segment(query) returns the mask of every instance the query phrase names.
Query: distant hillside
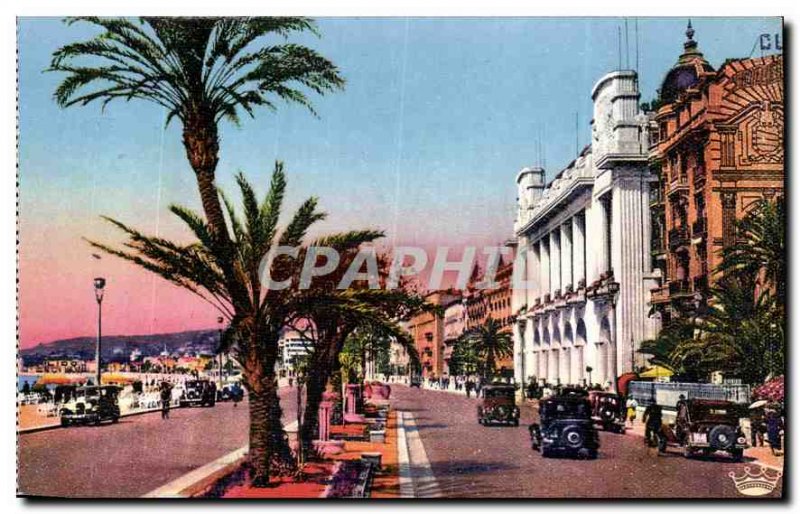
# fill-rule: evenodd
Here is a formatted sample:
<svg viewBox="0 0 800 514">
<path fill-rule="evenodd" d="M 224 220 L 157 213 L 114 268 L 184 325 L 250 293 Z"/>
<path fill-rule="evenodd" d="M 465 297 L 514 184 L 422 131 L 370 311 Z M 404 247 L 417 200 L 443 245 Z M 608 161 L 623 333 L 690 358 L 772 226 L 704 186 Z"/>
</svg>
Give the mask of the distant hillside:
<svg viewBox="0 0 800 514">
<path fill-rule="evenodd" d="M 102 336 L 102 360 L 107 361 L 127 361 L 132 351 L 137 348 L 144 356 L 156 356 L 166 348 L 168 352 L 193 352 L 211 354 L 215 352 L 219 337 L 218 330 L 200 330 L 175 333 L 124 336 Z M 92 337 L 80 337 L 69 339 L 59 340 L 29 348 L 21 350 L 20 354 L 27 365 L 49 357 L 66 357 L 86 359 L 93 359 L 95 355 L 95 345 L 96 339 Z"/>
</svg>

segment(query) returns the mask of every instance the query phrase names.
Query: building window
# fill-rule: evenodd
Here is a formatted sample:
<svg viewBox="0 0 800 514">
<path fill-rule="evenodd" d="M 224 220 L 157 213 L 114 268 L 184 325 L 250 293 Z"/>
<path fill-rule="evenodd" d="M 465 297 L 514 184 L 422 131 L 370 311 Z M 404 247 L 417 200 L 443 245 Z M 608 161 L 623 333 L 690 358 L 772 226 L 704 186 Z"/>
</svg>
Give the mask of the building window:
<svg viewBox="0 0 800 514">
<path fill-rule="evenodd" d="M 722 196 L 723 221 L 723 246 L 728 247 L 734 244 L 736 235 L 735 231 L 736 211 L 736 192 L 724 192 L 720 195 Z"/>
</svg>

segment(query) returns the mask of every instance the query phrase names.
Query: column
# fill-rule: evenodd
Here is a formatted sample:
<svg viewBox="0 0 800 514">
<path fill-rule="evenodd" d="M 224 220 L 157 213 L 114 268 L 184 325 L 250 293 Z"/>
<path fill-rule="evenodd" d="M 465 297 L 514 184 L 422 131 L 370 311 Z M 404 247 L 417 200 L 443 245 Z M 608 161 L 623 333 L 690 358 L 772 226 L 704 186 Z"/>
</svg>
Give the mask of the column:
<svg viewBox="0 0 800 514">
<path fill-rule="evenodd" d="M 573 278 L 573 254 L 572 231 L 572 220 L 560 225 L 561 271 L 561 277 L 562 294 L 567 285 L 572 285 L 574 291 L 576 284 Z"/>
<path fill-rule="evenodd" d="M 560 359 L 561 369 L 560 375 L 562 383 L 569 384 L 574 383 L 571 376 L 571 353 L 570 355 L 571 347 L 562 347 Z"/>
<path fill-rule="evenodd" d="M 549 236 L 550 246 L 550 278 L 551 282 L 549 292 L 553 295 L 556 290 L 562 288 L 561 279 L 561 271 L 560 266 L 561 260 L 560 253 L 560 234 L 557 229 L 550 232 Z"/>
<path fill-rule="evenodd" d="M 574 282 L 573 285 L 577 290 L 578 284 L 582 279 L 586 284 L 585 253 L 585 236 L 584 232 L 585 224 L 585 216 L 577 215 L 571 219 L 572 225 L 573 271 Z"/>
<path fill-rule="evenodd" d="M 545 235 L 540 241 L 540 282 L 541 286 L 539 289 L 539 296 L 543 296 L 550 291 L 550 258 L 549 237 Z"/>
<path fill-rule="evenodd" d="M 529 309 L 531 309 L 535 301 L 541 294 L 541 270 L 539 242 L 534 242 L 529 244 L 526 259 L 526 280 L 533 283 L 526 292 L 526 303 Z"/>
<path fill-rule="evenodd" d="M 517 382 L 524 380 L 525 374 L 524 349 L 525 347 L 525 335 L 523 329 L 519 323 L 515 323 L 513 326 L 513 338 L 514 346 L 513 350 L 514 354 L 514 375 Z"/>
<path fill-rule="evenodd" d="M 610 243 L 609 222 L 609 214 L 608 210 L 610 206 L 606 202 L 606 197 L 600 199 L 599 204 L 599 239 L 597 247 L 599 257 L 598 264 L 599 262 L 598 275 L 605 273 L 611 268 L 611 256 L 609 250 Z"/>
</svg>

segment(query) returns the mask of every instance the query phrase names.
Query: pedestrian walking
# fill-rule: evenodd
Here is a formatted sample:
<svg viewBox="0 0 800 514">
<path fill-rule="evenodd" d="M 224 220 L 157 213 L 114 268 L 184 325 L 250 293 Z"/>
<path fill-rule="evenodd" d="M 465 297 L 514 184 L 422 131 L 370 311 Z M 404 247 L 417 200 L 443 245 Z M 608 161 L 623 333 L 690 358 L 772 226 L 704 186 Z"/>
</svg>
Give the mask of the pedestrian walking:
<svg viewBox="0 0 800 514">
<path fill-rule="evenodd" d="M 662 451 L 661 439 L 662 437 L 662 431 L 663 415 L 661 406 L 656 403 L 654 398 L 652 403 L 646 408 L 643 417 L 643 421 L 645 424 L 645 444 L 651 446 L 657 445 L 661 454 Z"/>
<path fill-rule="evenodd" d="M 472 392 L 475 385 L 472 379 L 468 378 L 465 385 L 466 395 L 469 399 Z"/>
<path fill-rule="evenodd" d="M 626 403 L 627 413 L 627 418 L 630 423 L 631 427 L 633 427 L 636 416 L 636 410 L 638 406 L 638 402 L 633 397 L 629 397 Z"/>
<path fill-rule="evenodd" d="M 770 446 L 773 455 L 780 455 L 782 451 L 781 432 L 783 429 L 783 422 L 777 411 L 770 409 L 766 411 L 766 422 L 767 440 Z"/>
<path fill-rule="evenodd" d="M 160 394 L 161 404 L 161 409 L 162 419 L 169 419 L 169 414 L 171 398 L 171 386 L 166 383 L 162 383 Z"/>
</svg>

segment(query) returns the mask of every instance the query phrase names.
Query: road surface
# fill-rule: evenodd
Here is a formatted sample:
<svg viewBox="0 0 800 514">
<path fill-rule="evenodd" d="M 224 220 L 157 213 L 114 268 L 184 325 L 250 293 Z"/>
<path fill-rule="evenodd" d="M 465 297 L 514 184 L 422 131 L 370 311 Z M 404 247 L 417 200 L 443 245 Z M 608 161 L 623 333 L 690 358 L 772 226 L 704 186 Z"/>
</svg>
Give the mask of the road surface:
<svg viewBox="0 0 800 514">
<path fill-rule="evenodd" d="M 707 459 L 685 459 L 677 449 L 670 449 L 667 456 L 658 456 L 656 450 L 645 448 L 641 437 L 631 433 L 624 435 L 601 432 L 601 445 L 599 459 L 590 461 L 565 458 L 546 459 L 531 449 L 527 427 L 536 415 L 534 409 L 524 409 L 520 427 L 483 427 L 477 423 L 476 410 L 478 400 L 446 392 L 412 389 L 402 386 L 393 386 L 394 407 L 413 415 L 441 496 L 447 497 L 558 498 L 658 498 L 743 497 L 735 488 L 729 472 L 742 476 L 746 463 L 735 463 L 723 456 Z M 773 499 L 781 493 L 777 488 L 772 494 Z"/>
<path fill-rule="evenodd" d="M 139 497 L 247 444 L 248 432 L 248 410 L 246 401 L 234 407 L 232 402 L 218 403 L 212 408 L 201 407 L 172 409 L 169 420 L 162 420 L 159 412 L 121 418 L 117 424 L 63 428 L 21 435 L 19 439 L 18 460 L 18 493 L 24 495 L 68 497 L 121 498 Z M 295 389 L 282 388 L 281 395 L 285 422 L 295 421 Z"/>
</svg>

